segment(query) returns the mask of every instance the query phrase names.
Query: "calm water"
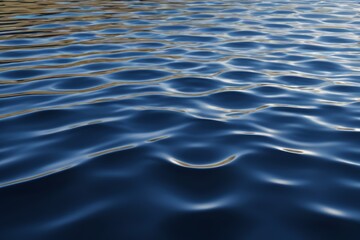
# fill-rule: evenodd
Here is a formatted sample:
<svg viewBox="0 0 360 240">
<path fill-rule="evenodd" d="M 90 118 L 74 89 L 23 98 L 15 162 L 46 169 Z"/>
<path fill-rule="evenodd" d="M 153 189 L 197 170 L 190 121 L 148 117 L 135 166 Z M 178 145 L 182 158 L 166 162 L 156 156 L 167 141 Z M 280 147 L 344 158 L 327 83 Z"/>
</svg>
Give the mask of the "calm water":
<svg viewBox="0 0 360 240">
<path fill-rule="evenodd" d="M 0 239 L 157 239 L 161 240 L 186 239 L 360 239 L 360 3 L 356 0 L 206 1 L 107 1 L 16 1 L 2 0 L 0 7 Z"/>
</svg>

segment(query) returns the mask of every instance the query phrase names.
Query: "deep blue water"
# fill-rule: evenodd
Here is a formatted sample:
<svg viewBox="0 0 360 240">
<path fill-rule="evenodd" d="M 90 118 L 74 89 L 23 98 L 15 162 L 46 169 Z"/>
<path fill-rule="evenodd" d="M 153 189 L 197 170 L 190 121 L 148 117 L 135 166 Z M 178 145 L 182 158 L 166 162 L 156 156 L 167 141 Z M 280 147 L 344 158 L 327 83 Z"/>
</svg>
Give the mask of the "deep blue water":
<svg viewBox="0 0 360 240">
<path fill-rule="evenodd" d="M 78 1 L 16 1 L 2 0 L 0 4 L 0 240 L 21 239 L 122 239 L 126 240 L 251 239 L 301 240 L 306 239 L 360 239 L 360 5 L 358 0 L 195 1 L 191 0 L 113 1 L 106 0 Z"/>
</svg>

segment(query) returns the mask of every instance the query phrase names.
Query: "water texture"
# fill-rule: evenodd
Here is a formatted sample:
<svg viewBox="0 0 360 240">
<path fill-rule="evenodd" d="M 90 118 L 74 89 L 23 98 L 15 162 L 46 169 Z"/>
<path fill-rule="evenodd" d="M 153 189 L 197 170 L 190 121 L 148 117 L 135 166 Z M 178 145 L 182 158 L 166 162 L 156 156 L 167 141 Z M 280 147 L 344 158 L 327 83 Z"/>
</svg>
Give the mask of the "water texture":
<svg viewBox="0 0 360 240">
<path fill-rule="evenodd" d="M 356 0 L 345 0 L 205 1 L 180 0 L 124 1 L 94 0 L 86 1 L 22 0 L 16 1 L 2 0 L 0 7 L 0 239 L 157 239 L 161 240 L 192 239 L 360 239 L 360 3 Z"/>
</svg>

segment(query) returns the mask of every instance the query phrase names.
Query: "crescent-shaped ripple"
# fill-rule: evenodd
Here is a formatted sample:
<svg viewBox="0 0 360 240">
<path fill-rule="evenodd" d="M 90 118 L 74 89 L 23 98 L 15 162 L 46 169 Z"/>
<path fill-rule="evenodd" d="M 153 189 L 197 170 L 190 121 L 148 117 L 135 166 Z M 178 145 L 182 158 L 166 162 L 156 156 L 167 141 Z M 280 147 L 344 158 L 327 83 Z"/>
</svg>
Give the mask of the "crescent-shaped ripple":
<svg viewBox="0 0 360 240">
<path fill-rule="evenodd" d="M 204 164 L 193 164 L 182 161 L 175 158 L 169 157 L 168 159 L 170 162 L 182 167 L 196 169 L 208 169 L 220 167 L 224 166 L 231 163 L 231 162 L 236 161 L 234 160 L 238 157 L 236 155 L 232 155 L 227 158 L 214 163 Z"/>
</svg>

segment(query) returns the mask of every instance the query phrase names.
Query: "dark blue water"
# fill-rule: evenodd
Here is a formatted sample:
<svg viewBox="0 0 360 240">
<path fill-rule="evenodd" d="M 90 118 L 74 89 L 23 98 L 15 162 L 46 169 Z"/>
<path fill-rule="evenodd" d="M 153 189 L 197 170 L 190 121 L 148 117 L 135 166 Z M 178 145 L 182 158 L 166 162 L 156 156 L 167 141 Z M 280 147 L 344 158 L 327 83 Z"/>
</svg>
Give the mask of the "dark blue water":
<svg viewBox="0 0 360 240">
<path fill-rule="evenodd" d="M 175 240 L 200 239 L 274 239 L 278 240 L 325 239 L 360 239 L 360 6 L 357 0 L 198 1 L 189 0 L 183 1 L 96 1 L 16 1 L 2 0 L 0 7 L 0 239 L 135 239 Z"/>
</svg>

